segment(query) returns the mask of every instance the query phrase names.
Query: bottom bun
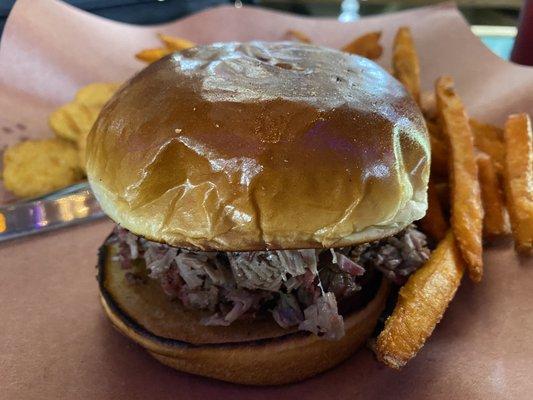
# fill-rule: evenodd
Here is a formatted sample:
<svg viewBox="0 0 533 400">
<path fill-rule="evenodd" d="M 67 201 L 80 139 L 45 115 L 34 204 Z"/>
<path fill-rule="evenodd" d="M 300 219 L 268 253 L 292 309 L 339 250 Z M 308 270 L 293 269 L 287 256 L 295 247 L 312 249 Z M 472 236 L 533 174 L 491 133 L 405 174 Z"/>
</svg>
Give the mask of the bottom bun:
<svg viewBox="0 0 533 400">
<path fill-rule="evenodd" d="M 164 364 L 181 371 L 235 383 L 255 385 L 268 385 L 283 384 L 303 380 L 333 367 L 349 357 L 361 346 L 372 333 L 379 317 L 384 308 L 390 287 L 388 280 L 382 279 L 374 296 L 361 308 L 344 316 L 346 334 L 338 341 L 325 340 L 307 332 L 282 329 L 271 318 L 237 321 L 228 327 L 207 327 L 198 323 L 202 313 L 185 309 L 177 302 L 170 301 L 156 283 L 147 280 L 143 283 L 131 284 L 126 281 L 124 271 L 116 259 L 116 249 L 114 245 L 105 244 L 100 250 L 98 272 L 102 303 L 105 313 L 119 331 L 148 350 L 151 355 Z M 137 272 L 145 269 L 140 265 Z"/>
</svg>

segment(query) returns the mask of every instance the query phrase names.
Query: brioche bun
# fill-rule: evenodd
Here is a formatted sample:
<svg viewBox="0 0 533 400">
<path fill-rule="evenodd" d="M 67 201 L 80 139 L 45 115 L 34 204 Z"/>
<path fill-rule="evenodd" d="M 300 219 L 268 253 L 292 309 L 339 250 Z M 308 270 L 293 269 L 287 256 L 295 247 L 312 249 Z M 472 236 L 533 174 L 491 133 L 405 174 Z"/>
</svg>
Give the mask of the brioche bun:
<svg viewBox="0 0 533 400">
<path fill-rule="evenodd" d="M 427 205 L 426 193 L 430 161 L 428 136 L 421 112 L 400 83 L 372 61 L 331 49 L 291 42 L 219 43 L 201 46 L 171 55 L 147 67 L 123 86 L 102 111 L 89 136 L 87 148 L 87 173 L 92 188 L 104 211 L 115 221 L 137 235 L 174 246 L 207 250 L 240 251 L 267 249 L 292 249 L 345 246 L 390 236 L 424 215 Z"/>
<path fill-rule="evenodd" d="M 339 341 L 324 340 L 308 332 L 283 329 L 270 318 L 236 321 L 227 327 L 202 326 L 199 322 L 202 312 L 197 310 L 187 310 L 178 302 L 171 302 L 155 281 L 149 279 L 143 284 L 129 285 L 119 262 L 114 259 L 117 250 L 105 244 L 100 251 L 98 271 L 102 305 L 107 316 L 119 331 L 148 350 L 151 355 L 164 364 L 181 371 L 241 384 L 264 385 L 282 384 L 299 381 L 331 368 L 349 357 L 361 347 L 374 330 L 379 316 L 383 310 L 389 290 L 388 280 L 380 279 L 377 283 L 378 288 L 368 293 L 369 300 L 355 311 L 344 316 L 345 334 Z"/>
</svg>

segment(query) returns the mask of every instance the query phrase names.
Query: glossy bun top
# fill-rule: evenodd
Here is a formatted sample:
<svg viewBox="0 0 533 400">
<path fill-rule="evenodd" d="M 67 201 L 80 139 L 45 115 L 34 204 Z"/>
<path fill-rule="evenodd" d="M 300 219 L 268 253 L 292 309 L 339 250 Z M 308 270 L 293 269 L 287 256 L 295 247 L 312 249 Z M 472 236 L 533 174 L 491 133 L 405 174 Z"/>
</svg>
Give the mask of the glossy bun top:
<svg viewBox="0 0 533 400">
<path fill-rule="evenodd" d="M 240 250 L 333 247 L 368 241 L 391 235 L 424 215 L 427 205 L 426 191 L 429 174 L 430 157 L 427 130 L 420 110 L 399 82 L 372 61 L 331 49 L 291 42 L 250 42 L 246 43 L 219 43 L 175 53 L 147 67 L 125 84 L 103 109 L 89 136 L 87 173 L 93 189 L 105 212 L 118 223 L 138 235 L 175 246 L 219 250 Z"/>
</svg>

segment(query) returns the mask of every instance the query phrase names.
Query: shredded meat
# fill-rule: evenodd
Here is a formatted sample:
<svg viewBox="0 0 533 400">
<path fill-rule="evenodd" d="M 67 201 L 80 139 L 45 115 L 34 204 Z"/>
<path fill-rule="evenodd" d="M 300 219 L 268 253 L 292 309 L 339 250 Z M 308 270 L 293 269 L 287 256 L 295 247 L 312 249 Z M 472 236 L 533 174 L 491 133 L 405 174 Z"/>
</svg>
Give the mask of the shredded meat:
<svg viewBox="0 0 533 400">
<path fill-rule="evenodd" d="M 186 307 L 211 311 L 213 315 L 202 320 L 202 324 L 227 326 L 237 319 L 265 312 L 270 313 L 275 321 L 284 328 L 297 327 L 329 339 L 338 339 L 344 335 L 343 317 L 338 312 L 337 301 L 349 298 L 362 288 L 358 280 L 369 268 L 377 268 L 388 278 L 399 284 L 404 283 L 408 276 L 427 260 L 430 252 L 426 244 L 426 237 L 412 225 L 399 234 L 380 241 L 340 249 L 318 250 L 289 250 L 246 252 L 203 252 L 180 249 L 139 238 L 123 228 L 117 227 L 115 236 L 119 246 L 119 259 L 126 274 L 127 281 L 133 284 L 143 282 L 132 275 L 133 260 L 143 260 L 147 269 L 149 278 L 159 281 L 163 290 L 169 297 L 179 299 Z"/>
</svg>

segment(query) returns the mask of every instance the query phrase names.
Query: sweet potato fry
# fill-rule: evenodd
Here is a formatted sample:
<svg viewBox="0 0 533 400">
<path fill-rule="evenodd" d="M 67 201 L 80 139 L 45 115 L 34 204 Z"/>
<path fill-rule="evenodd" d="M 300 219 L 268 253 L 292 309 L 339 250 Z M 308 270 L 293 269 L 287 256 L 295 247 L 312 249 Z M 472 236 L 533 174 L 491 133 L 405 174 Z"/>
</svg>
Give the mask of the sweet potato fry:
<svg viewBox="0 0 533 400">
<path fill-rule="evenodd" d="M 445 236 L 448 229 L 448 223 L 444 215 L 437 192 L 433 184 L 430 182 L 428 189 L 428 209 L 425 216 L 418 223 L 418 224 L 422 231 L 428 235 L 437 242 L 442 240 Z"/>
<path fill-rule="evenodd" d="M 418 104 L 420 104 L 420 76 L 419 59 L 412 38 L 410 30 L 408 27 L 402 27 L 398 29 L 394 40 L 392 60 L 393 74 L 406 88 Z"/>
<path fill-rule="evenodd" d="M 381 35 L 381 31 L 374 31 L 363 35 L 355 39 L 341 48 L 342 51 L 352 54 L 355 54 L 373 60 L 378 58 L 381 56 L 383 49 L 379 42 Z"/>
<path fill-rule="evenodd" d="M 514 240 L 516 249 L 521 253 L 527 254 L 532 252 L 533 246 L 533 152 L 531 119 L 526 113 L 510 115 L 505 126 L 504 137 L 506 153 L 504 167 L 504 185 L 507 205 L 509 212 Z"/>
<path fill-rule="evenodd" d="M 503 129 L 492 125 L 480 122 L 474 119 L 470 119 L 469 123 L 474 136 L 475 147 L 490 156 L 498 174 L 501 174 L 503 170 L 505 151 L 503 143 Z"/>
<path fill-rule="evenodd" d="M 175 51 L 181 51 L 196 46 L 195 43 L 186 39 L 163 34 L 158 34 L 159 38 L 166 48 Z"/>
<path fill-rule="evenodd" d="M 479 153 L 476 158 L 478 167 L 481 195 L 484 212 L 483 227 L 483 236 L 489 239 L 510 233 L 510 228 L 505 207 L 503 196 L 498 178 L 491 158 L 484 153 Z"/>
<path fill-rule="evenodd" d="M 304 43 L 310 44 L 312 41 L 309 37 L 309 36 L 302 32 L 297 30 L 288 30 L 284 35 L 286 40 L 293 41 L 298 41 Z"/>
<path fill-rule="evenodd" d="M 166 48 L 155 48 L 151 49 L 146 49 L 141 51 L 136 54 L 135 55 L 135 56 L 138 60 L 150 63 L 154 62 L 169 54 L 170 54 L 174 51 L 173 50 Z"/>
<path fill-rule="evenodd" d="M 449 139 L 451 160 L 450 167 L 451 199 L 451 225 L 459 247 L 467 265 L 470 278 L 475 282 L 479 282 L 482 277 L 483 268 L 482 255 L 482 226 L 483 214 L 474 145 L 473 135 L 468 122 L 468 118 L 461 100 L 455 92 L 453 78 L 445 76 L 438 79 L 436 84 L 437 104 L 443 128 Z"/>
<path fill-rule="evenodd" d="M 458 288 L 464 271 L 463 262 L 456 245 L 453 234 L 450 230 L 425 265 L 408 278 L 408 282 L 400 289 L 397 303 L 392 314 L 387 320 L 384 328 L 377 338 L 376 347 L 377 358 L 389 366 L 398 370 L 417 354 L 441 319 L 448 305 L 453 298 Z"/>
</svg>

